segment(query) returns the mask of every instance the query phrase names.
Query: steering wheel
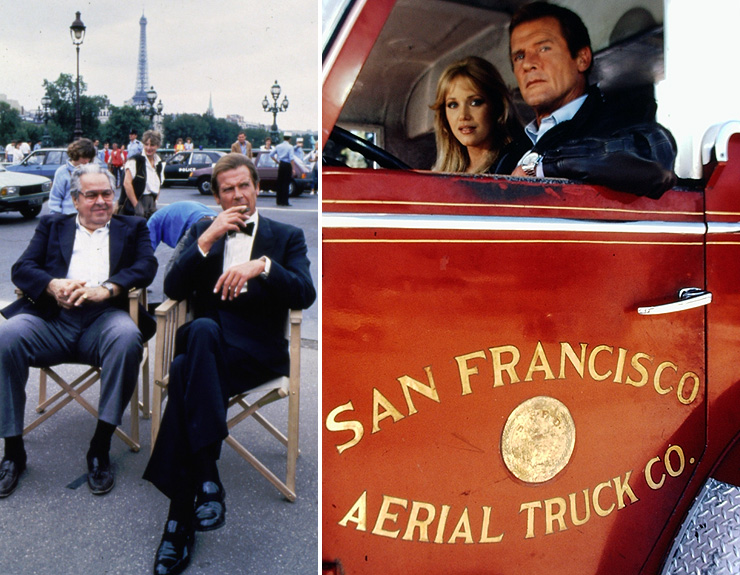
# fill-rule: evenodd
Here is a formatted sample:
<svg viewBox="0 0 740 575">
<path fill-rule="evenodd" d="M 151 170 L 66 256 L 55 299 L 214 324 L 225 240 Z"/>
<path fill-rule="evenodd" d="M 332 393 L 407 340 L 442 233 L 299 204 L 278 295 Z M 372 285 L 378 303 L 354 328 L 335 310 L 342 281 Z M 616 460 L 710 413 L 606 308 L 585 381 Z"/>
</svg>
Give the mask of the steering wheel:
<svg viewBox="0 0 740 575">
<path fill-rule="evenodd" d="M 331 134 L 322 154 L 322 161 L 323 165 L 334 166 L 346 166 L 344 159 L 339 155 L 330 153 L 332 148 L 339 150 L 347 148 L 362 155 L 367 161 L 377 163 L 381 168 L 406 170 L 411 169 L 408 165 L 385 150 L 373 144 L 349 131 L 338 126 L 334 126 Z"/>
</svg>

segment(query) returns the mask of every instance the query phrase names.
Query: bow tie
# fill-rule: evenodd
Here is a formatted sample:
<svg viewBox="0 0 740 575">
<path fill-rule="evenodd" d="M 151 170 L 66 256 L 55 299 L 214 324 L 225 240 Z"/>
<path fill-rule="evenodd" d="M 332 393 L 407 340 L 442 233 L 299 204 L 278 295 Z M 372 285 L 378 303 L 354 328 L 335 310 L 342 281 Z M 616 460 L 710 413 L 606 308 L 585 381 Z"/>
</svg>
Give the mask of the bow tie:
<svg viewBox="0 0 740 575">
<path fill-rule="evenodd" d="M 253 234 L 255 223 L 253 222 L 248 222 L 245 227 L 241 227 L 239 231 L 232 231 L 228 232 L 228 237 L 233 237 L 239 233 L 243 233 L 252 236 Z"/>
</svg>

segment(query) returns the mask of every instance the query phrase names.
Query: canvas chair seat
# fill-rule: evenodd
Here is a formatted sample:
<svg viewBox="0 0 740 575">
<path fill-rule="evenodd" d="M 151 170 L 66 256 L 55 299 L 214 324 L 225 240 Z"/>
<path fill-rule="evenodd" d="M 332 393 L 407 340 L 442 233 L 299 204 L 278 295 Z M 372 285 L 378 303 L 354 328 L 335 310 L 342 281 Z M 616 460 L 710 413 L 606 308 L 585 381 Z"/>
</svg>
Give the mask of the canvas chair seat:
<svg viewBox="0 0 740 575">
<path fill-rule="evenodd" d="M 302 310 L 290 310 L 288 323 L 286 327 L 286 337 L 289 341 L 290 357 L 290 375 L 272 380 L 231 398 L 229 402 L 229 415 L 227 422 L 229 430 L 251 417 L 263 427 L 285 447 L 287 459 L 285 477 L 275 473 L 231 433 L 224 441 L 275 486 L 289 501 L 296 501 L 296 466 L 298 457 L 300 384 L 300 329 L 302 318 Z M 157 330 L 155 349 L 154 380 L 152 406 L 152 450 L 161 424 L 163 402 L 166 398 L 170 365 L 174 356 L 176 331 L 189 320 L 188 303 L 169 299 L 156 308 Z M 284 398 L 289 398 L 287 429 L 285 434 L 258 410 L 269 404 Z"/>
<path fill-rule="evenodd" d="M 82 395 L 87 389 L 100 380 L 101 368 L 78 363 L 73 361 L 51 366 L 41 367 L 39 377 L 39 397 L 36 412 L 40 414 L 23 429 L 24 436 L 47 420 L 74 400 L 97 419 L 99 413 Z M 133 452 L 140 451 L 139 424 L 139 410 L 145 419 L 149 417 L 149 354 L 148 341 L 143 343 L 143 352 L 141 364 L 142 398 L 140 403 L 138 385 L 134 389 L 130 404 L 130 432 L 126 433 L 119 425 L 114 432 Z M 138 326 L 140 304 L 146 309 L 146 289 L 138 289 L 128 292 L 129 314 Z M 73 365 L 84 366 L 82 373 L 69 381 L 71 376 L 62 374 L 61 366 Z M 56 383 L 60 389 L 48 398 L 48 379 Z M 17 294 L 22 298 L 22 293 L 16 289 Z M 70 371 L 65 367 L 64 372 Z"/>
</svg>

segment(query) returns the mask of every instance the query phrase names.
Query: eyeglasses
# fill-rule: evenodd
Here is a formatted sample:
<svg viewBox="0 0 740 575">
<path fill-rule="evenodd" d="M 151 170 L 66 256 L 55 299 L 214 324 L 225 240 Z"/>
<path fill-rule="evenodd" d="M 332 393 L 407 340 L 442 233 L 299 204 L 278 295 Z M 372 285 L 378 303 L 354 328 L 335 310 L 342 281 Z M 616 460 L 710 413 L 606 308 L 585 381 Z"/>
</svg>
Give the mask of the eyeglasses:
<svg viewBox="0 0 740 575">
<path fill-rule="evenodd" d="M 80 196 L 87 200 L 97 200 L 98 196 L 102 197 L 103 200 L 109 200 L 113 198 L 114 194 L 113 189 L 108 189 L 104 190 L 91 190 L 93 191 L 80 192 Z"/>
</svg>

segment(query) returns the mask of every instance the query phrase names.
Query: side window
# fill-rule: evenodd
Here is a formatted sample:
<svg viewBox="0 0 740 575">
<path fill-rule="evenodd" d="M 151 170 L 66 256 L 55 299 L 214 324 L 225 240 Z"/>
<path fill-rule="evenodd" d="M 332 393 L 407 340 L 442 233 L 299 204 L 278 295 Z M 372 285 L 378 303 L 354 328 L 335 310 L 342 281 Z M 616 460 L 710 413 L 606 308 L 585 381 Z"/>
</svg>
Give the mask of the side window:
<svg viewBox="0 0 740 575">
<path fill-rule="evenodd" d="M 368 159 L 361 153 L 339 144 L 330 140 L 325 147 L 323 151 L 323 156 L 330 164 L 355 168 L 366 168 L 377 169 L 379 166 L 374 162 Z M 382 147 L 382 128 L 378 126 L 366 125 L 368 126 L 343 126 L 359 139 L 364 140 L 374 145 Z"/>
<path fill-rule="evenodd" d="M 50 151 L 46 156 L 45 164 L 61 164 L 66 162 L 66 157 L 63 159 L 61 151 Z M 66 156 L 66 152 L 64 155 Z"/>
<path fill-rule="evenodd" d="M 175 165 L 186 164 L 190 154 L 178 153 L 171 157 L 168 163 L 171 165 Z"/>
<path fill-rule="evenodd" d="M 212 163 L 210 158 L 207 154 L 201 153 L 197 153 L 193 155 L 191 163 L 199 165 L 204 164 L 208 165 Z"/>
<path fill-rule="evenodd" d="M 46 153 L 38 153 L 28 157 L 25 163 L 30 166 L 43 165 Z"/>
</svg>

